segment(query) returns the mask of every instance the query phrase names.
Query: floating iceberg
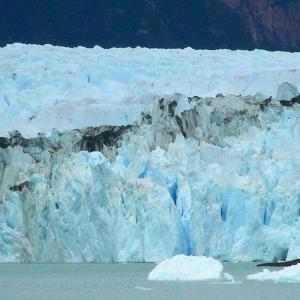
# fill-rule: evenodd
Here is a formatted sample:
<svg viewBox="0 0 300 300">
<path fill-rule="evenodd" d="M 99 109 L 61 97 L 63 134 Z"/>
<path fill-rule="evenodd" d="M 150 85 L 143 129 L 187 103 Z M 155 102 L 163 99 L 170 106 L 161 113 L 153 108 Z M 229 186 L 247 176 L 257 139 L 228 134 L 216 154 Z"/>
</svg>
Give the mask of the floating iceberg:
<svg viewBox="0 0 300 300">
<path fill-rule="evenodd" d="M 300 282 L 300 264 L 297 264 L 297 265 L 286 267 L 281 270 L 277 271 L 271 271 L 267 269 L 265 269 L 261 272 L 254 274 L 246 276 L 248 280 L 267 281 L 272 280 L 270 281 L 278 282 L 295 283 Z"/>
<path fill-rule="evenodd" d="M 223 275 L 223 265 L 218 261 L 212 258 L 205 257 L 203 256 L 199 257 L 193 256 L 177 255 L 158 264 L 148 275 L 148 279 L 154 281 L 188 281 L 211 280 L 218 280 L 222 279 Z M 225 280 L 229 277 L 226 273 Z"/>
</svg>

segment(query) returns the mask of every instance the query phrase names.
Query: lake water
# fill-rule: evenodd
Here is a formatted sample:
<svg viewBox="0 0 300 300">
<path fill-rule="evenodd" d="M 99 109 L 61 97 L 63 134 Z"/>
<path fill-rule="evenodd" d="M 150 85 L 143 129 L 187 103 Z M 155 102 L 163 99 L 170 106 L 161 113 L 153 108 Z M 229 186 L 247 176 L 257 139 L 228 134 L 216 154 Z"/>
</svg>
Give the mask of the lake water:
<svg viewBox="0 0 300 300">
<path fill-rule="evenodd" d="M 175 283 L 157 282 L 151 282 L 147 280 L 147 275 L 153 268 L 154 264 L 65 264 L 59 265 L 51 264 L 0 264 L 0 299 L 7 300 L 46 300 L 50 299 L 61 300 L 92 300 L 96 299 L 107 300 L 111 299 L 134 300 L 140 299 L 171 300 L 183 299 L 215 300 L 219 299 L 228 300 L 300 300 L 300 284 L 277 284 L 269 282 L 246 281 L 246 276 L 261 270 L 253 264 L 225 264 L 225 272 L 231 273 L 239 283 L 231 284 L 208 282 L 179 282 Z"/>
</svg>

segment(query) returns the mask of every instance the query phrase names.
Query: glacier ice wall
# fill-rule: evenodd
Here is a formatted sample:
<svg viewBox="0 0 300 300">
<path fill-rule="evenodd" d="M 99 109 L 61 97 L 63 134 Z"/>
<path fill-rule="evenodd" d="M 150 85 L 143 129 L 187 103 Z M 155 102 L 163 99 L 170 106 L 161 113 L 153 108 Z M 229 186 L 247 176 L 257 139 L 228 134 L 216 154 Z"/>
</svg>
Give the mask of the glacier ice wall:
<svg viewBox="0 0 300 300">
<path fill-rule="evenodd" d="M 11 133 L 10 138 L 0 138 L 0 261 L 69 262 L 132 262 L 159 261 L 178 253 L 212 256 L 219 259 L 232 261 L 275 260 L 300 257 L 300 98 L 293 96 L 293 89 L 285 84 L 280 89 L 280 93 L 292 95 L 292 99 L 275 100 L 236 96 L 219 96 L 215 98 L 186 97 L 179 94 L 157 99 L 150 111 L 144 111 L 133 126 L 104 126 L 59 132 L 54 130 L 49 138 L 42 135 L 26 140 L 17 132 Z"/>
</svg>

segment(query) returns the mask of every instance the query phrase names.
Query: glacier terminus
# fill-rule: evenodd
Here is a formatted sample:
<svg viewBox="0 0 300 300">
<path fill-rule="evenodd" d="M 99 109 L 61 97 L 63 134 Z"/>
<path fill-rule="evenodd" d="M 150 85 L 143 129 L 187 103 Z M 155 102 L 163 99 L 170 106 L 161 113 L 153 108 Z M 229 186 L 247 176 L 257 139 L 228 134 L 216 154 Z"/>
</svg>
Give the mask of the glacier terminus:
<svg viewBox="0 0 300 300">
<path fill-rule="evenodd" d="M 0 159 L 0 262 L 158 262 L 175 255 L 181 254 L 213 257 L 222 261 L 268 261 L 300 258 L 300 97 L 300 54 L 257 51 L 219 51 L 124 49 L 79 48 L 71 49 L 49 46 L 29 46 L 16 44 L 0 49 L 0 114 L 1 118 Z"/>
</svg>

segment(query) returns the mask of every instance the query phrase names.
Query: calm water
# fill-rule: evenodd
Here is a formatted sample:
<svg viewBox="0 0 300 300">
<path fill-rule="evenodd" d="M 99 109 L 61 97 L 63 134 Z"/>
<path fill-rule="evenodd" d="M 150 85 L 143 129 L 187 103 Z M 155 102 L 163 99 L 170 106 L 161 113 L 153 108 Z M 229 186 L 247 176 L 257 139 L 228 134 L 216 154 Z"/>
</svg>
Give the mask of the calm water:
<svg viewBox="0 0 300 300">
<path fill-rule="evenodd" d="M 225 264 L 225 271 L 234 275 L 237 281 L 243 281 L 238 284 L 224 284 L 209 282 L 167 283 L 151 282 L 146 279 L 149 272 L 155 266 L 151 264 L 109 264 L 105 265 L 97 264 L 80 264 L 50 265 L 0 264 L 0 299 L 7 300 L 42 300 L 53 299 L 57 300 L 98 299 L 128 300 L 145 299 L 165 299 L 169 300 L 194 299 L 214 300 L 218 299 L 227 300 L 269 300 L 300 300 L 300 284 L 276 284 L 269 282 L 263 282 L 246 281 L 246 275 L 257 272 L 258 268 L 252 264 Z"/>
</svg>

